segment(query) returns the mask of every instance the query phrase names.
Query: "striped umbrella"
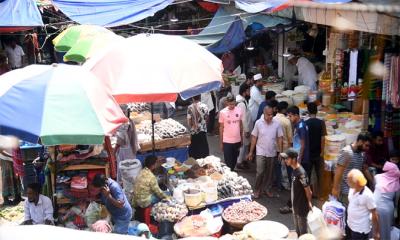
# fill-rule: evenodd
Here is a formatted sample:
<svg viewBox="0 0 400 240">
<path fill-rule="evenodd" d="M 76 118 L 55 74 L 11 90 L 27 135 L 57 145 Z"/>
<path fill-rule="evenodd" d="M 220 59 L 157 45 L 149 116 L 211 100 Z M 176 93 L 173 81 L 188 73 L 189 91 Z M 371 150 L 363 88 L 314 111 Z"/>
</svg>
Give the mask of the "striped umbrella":
<svg viewBox="0 0 400 240">
<path fill-rule="evenodd" d="M 31 65 L 27 67 L 9 72 L 0 76 L 0 135 L 13 135 L 23 140 L 34 143 L 40 142 L 44 145 L 75 144 L 101 144 L 105 136 L 111 134 L 118 126 L 127 121 L 122 111 L 105 86 L 92 74 L 80 66 L 62 65 Z"/>
<path fill-rule="evenodd" d="M 59 34 L 53 41 L 54 46 L 56 51 L 61 52 L 66 52 L 64 56 L 64 62 L 71 61 L 81 63 L 85 61 L 92 56 L 97 52 L 110 44 L 118 39 L 122 39 L 122 37 L 115 34 L 111 31 L 103 27 L 92 25 L 76 25 L 68 28 Z"/>
</svg>

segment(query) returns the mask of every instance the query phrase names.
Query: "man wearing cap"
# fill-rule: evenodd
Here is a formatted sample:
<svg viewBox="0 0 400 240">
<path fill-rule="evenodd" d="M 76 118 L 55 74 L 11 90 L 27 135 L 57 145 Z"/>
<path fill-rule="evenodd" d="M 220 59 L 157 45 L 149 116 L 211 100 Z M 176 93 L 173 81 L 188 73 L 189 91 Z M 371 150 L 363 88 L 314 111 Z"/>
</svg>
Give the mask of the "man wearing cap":
<svg viewBox="0 0 400 240">
<path fill-rule="evenodd" d="M 314 66 L 308 59 L 304 57 L 300 57 L 292 55 L 288 57 L 288 62 L 291 64 L 296 66 L 298 71 L 298 85 L 305 85 L 309 87 L 313 91 L 317 90 L 316 84 L 317 80 L 317 74 Z"/>
<path fill-rule="evenodd" d="M 379 219 L 372 191 L 366 186 L 367 181 L 363 174 L 360 170 L 356 169 L 352 169 L 347 176 L 347 181 L 350 188 L 348 195 L 349 203 L 347 210 L 348 212 L 347 223 L 350 230 L 350 236 L 346 236 L 347 239 L 353 239 L 366 240 L 370 239 L 369 234 L 371 230 L 371 218 L 372 220 L 373 229 L 374 235 L 373 233 L 374 239 L 380 239 L 379 221 L 377 220 Z"/>
<path fill-rule="evenodd" d="M 286 152 L 280 154 L 281 158 L 284 159 L 286 165 L 293 169 L 291 180 L 291 200 L 293 212 L 293 218 L 296 229 L 297 235 L 300 236 L 307 233 L 307 217 L 308 213 L 312 208 L 312 194 L 309 181 L 306 172 L 303 168 L 298 161 L 298 155 L 297 151 L 290 147 Z"/>
<path fill-rule="evenodd" d="M 258 110 L 260 105 L 264 100 L 264 98 L 262 95 L 262 87 L 263 83 L 262 80 L 262 76 L 261 74 L 257 74 L 253 76 L 254 80 L 254 85 L 251 87 L 250 92 L 250 97 L 249 106 L 251 114 L 252 120 L 254 122 L 256 121 L 257 117 Z"/>
</svg>

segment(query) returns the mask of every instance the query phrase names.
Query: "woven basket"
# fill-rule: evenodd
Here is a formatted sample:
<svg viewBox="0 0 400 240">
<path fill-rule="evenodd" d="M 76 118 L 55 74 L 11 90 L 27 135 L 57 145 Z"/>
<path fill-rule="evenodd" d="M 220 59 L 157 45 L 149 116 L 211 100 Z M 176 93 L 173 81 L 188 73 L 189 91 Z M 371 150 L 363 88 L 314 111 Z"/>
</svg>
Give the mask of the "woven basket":
<svg viewBox="0 0 400 240">
<path fill-rule="evenodd" d="M 155 141 L 155 149 L 158 150 L 162 150 L 170 148 L 176 148 L 189 146 L 191 142 L 191 138 L 189 134 L 185 134 L 185 135 L 175 138 L 164 139 Z M 152 144 L 151 142 L 147 142 L 145 143 L 141 143 L 140 146 L 140 152 L 144 152 L 151 151 L 152 149 Z"/>
</svg>

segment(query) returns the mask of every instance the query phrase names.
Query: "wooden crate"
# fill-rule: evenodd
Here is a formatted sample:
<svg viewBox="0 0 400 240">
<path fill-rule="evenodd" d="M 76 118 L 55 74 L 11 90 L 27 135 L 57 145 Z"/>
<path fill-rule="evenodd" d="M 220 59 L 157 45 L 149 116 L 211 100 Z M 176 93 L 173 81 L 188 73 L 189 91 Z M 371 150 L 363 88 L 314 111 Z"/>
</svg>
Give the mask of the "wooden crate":
<svg viewBox="0 0 400 240">
<path fill-rule="evenodd" d="M 158 150 L 162 150 L 170 148 L 182 147 L 189 146 L 191 142 L 191 136 L 188 134 L 175 138 L 164 139 L 155 141 L 155 149 Z M 139 152 L 144 152 L 151 151 L 152 149 L 152 142 L 147 142 L 145 143 L 141 143 Z"/>
</svg>

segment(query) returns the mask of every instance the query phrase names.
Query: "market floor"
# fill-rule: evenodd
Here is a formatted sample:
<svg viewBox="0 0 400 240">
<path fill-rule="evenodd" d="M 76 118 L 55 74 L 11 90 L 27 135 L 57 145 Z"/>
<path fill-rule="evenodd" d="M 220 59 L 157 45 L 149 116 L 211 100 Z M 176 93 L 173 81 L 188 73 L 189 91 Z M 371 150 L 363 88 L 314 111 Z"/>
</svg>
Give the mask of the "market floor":
<svg viewBox="0 0 400 240">
<path fill-rule="evenodd" d="M 264 196 L 256 200 L 258 202 L 267 208 L 268 212 L 267 217 L 266 215 L 265 220 L 277 221 L 287 226 L 290 230 L 294 230 L 294 226 L 292 216 L 292 214 L 283 214 L 285 215 L 279 213 L 279 208 L 285 205 L 287 201 L 290 197 L 290 191 L 283 190 L 283 191 L 278 192 L 279 196 L 278 198 L 268 198 Z M 208 140 L 210 151 L 210 155 L 214 155 L 222 159 L 223 159 L 223 154 L 219 147 L 219 137 L 216 135 L 212 136 L 208 136 Z M 250 183 L 253 187 L 255 184 L 255 164 L 251 164 L 251 170 L 239 171 L 238 170 L 238 174 L 246 178 Z M 176 112 L 173 118 L 186 126 L 186 110 L 182 109 Z"/>
</svg>

